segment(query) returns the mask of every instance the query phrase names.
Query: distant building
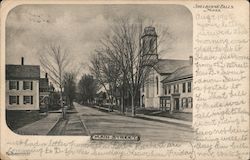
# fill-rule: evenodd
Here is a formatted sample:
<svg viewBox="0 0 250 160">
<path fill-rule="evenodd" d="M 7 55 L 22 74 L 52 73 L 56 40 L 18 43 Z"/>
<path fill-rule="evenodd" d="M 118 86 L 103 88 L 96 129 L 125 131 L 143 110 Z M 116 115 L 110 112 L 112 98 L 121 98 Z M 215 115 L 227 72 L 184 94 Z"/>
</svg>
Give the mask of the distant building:
<svg viewBox="0 0 250 160">
<path fill-rule="evenodd" d="M 158 58 L 157 47 L 157 36 L 154 27 L 147 27 L 144 29 L 144 33 L 142 37 L 143 57 L 147 57 L 147 59 L 152 58 L 153 58 L 153 65 L 150 70 L 140 91 L 140 105 L 141 107 L 158 109 L 165 110 L 171 109 L 169 108 L 175 104 L 170 105 L 172 101 L 173 104 L 173 100 L 171 101 L 171 97 L 172 96 L 164 94 L 166 93 L 165 85 L 170 85 L 170 81 L 166 80 L 169 77 L 175 77 L 174 80 L 178 79 L 178 75 L 173 76 L 175 75 L 172 74 L 176 72 L 182 68 L 188 66 L 190 66 L 190 60 L 167 59 L 160 59 Z M 181 109 L 177 107 L 176 107 L 175 109 Z M 179 80 L 178 82 L 175 83 L 179 83 Z M 173 87 L 172 84 L 171 87 Z"/>
<path fill-rule="evenodd" d="M 40 70 L 40 66 L 36 65 L 24 65 L 24 58 L 22 57 L 21 61 L 21 65 L 6 65 L 6 109 L 9 110 L 39 110 L 39 88 Z"/>
<path fill-rule="evenodd" d="M 50 94 L 52 91 L 53 90 L 51 85 L 49 85 L 49 82 L 48 75 L 49 74 L 45 73 L 45 78 L 40 78 L 39 81 L 39 105 L 41 106 L 49 103 L 49 98 Z"/>
<path fill-rule="evenodd" d="M 97 93 L 95 99 L 94 100 L 96 104 L 100 105 L 104 104 L 108 102 L 108 98 L 106 97 L 108 97 L 106 92 L 102 91 L 101 91 Z"/>
</svg>

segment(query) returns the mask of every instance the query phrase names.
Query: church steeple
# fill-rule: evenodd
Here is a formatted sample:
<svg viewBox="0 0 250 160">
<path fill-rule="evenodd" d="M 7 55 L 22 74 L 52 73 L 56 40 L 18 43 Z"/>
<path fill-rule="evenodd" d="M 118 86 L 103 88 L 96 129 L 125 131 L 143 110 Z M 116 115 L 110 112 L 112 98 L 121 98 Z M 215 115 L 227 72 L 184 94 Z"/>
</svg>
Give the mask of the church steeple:
<svg viewBox="0 0 250 160">
<path fill-rule="evenodd" d="M 152 54 L 157 54 L 157 35 L 154 27 L 150 26 L 146 27 L 145 26 L 143 34 L 141 38 L 142 42 L 143 55 Z"/>
<path fill-rule="evenodd" d="M 141 54 L 142 58 L 143 66 L 151 66 L 151 67 L 155 65 L 158 61 L 157 44 L 157 35 L 154 27 L 148 26 L 150 27 L 145 27 L 144 30 L 143 35 L 141 37 L 141 43 L 142 50 Z"/>
</svg>

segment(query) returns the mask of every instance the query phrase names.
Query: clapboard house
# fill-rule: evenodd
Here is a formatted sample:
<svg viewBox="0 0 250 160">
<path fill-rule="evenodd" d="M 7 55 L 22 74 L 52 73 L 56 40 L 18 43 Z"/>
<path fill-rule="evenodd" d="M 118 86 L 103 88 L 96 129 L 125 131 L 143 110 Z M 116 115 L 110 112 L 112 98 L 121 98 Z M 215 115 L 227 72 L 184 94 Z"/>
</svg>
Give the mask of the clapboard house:
<svg viewBox="0 0 250 160">
<path fill-rule="evenodd" d="M 14 65 L 10 64 L 6 65 L 6 109 L 9 110 L 39 110 L 39 88 L 40 70 L 40 66 L 38 65 L 25 65 L 24 62 L 24 58 L 22 57 L 20 65 Z"/>
<path fill-rule="evenodd" d="M 179 111 L 192 112 L 193 104 L 192 92 L 193 78 L 193 74 L 192 57 L 190 57 L 190 65 L 178 68 L 177 70 L 160 82 L 162 83 L 164 92 L 161 97 L 160 102 L 160 107 L 164 110 L 169 109 L 172 111 Z"/>
</svg>

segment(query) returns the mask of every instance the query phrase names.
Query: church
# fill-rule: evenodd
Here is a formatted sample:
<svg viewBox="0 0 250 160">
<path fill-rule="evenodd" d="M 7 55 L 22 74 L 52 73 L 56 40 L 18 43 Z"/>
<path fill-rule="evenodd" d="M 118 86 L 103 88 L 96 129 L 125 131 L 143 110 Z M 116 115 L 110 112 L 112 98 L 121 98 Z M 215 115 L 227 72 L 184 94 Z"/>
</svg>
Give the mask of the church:
<svg viewBox="0 0 250 160">
<path fill-rule="evenodd" d="M 180 110 L 190 112 L 192 112 L 192 70 L 193 60 L 192 56 L 188 57 L 187 56 L 187 60 L 173 59 L 161 59 L 158 57 L 157 46 L 157 35 L 154 27 L 145 27 L 142 37 L 141 37 L 143 52 L 142 51 L 143 56 L 147 56 L 154 57 L 155 61 L 154 65 L 150 69 L 148 73 L 140 90 L 140 106 L 146 109 L 155 109 L 167 111 L 167 110 L 171 111 Z"/>
</svg>

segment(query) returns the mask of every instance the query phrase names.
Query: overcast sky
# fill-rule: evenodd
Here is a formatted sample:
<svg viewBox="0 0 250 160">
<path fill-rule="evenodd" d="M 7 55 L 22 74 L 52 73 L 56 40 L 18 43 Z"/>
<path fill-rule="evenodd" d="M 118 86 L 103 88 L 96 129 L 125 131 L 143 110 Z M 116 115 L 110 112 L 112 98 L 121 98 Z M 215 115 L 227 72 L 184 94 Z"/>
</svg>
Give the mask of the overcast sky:
<svg viewBox="0 0 250 160">
<path fill-rule="evenodd" d="M 67 47 L 74 60 L 72 64 L 76 66 L 82 63 L 87 64 L 88 62 L 89 55 L 94 53 L 94 50 L 98 44 L 98 42 L 105 32 L 107 32 L 110 25 L 112 25 L 112 20 L 114 16 L 127 16 L 131 17 L 144 16 L 148 21 L 148 23 L 153 22 L 162 26 L 163 27 L 168 27 L 170 33 L 177 39 L 172 46 L 172 49 L 167 51 L 162 54 L 162 58 L 179 59 L 187 59 L 192 53 L 192 36 L 193 32 L 192 21 L 192 16 L 188 9 L 183 6 L 177 5 L 21 5 L 11 10 L 7 18 L 6 25 L 6 64 L 20 64 L 20 60 L 22 56 L 25 57 L 25 64 L 32 64 L 39 65 L 38 53 L 44 52 L 43 47 L 49 42 L 54 42 L 62 44 L 66 49 Z M 84 73 L 87 69 L 87 65 L 82 70 Z M 163 48 L 169 44 L 162 44 L 161 48 Z"/>
</svg>

